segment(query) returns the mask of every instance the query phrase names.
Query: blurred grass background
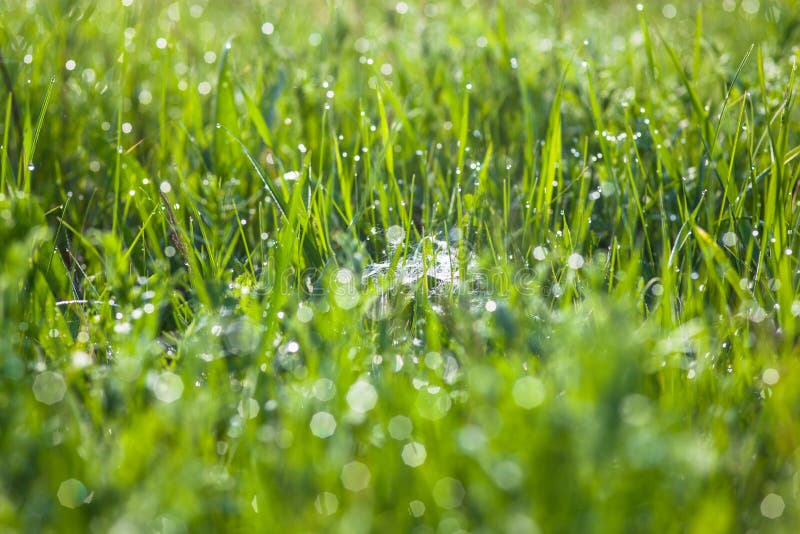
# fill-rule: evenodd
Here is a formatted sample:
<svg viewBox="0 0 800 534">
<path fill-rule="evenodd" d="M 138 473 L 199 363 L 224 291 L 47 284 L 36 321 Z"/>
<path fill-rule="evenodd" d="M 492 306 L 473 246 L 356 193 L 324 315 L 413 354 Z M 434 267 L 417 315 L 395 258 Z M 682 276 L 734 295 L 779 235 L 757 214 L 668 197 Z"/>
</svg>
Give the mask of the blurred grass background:
<svg viewBox="0 0 800 534">
<path fill-rule="evenodd" d="M 798 116 L 793 104 L 800 11 L 793 2 L 730 0 L 702 2 L 475 1 L 409 2 L 116 2 L 11 0 L 0 7 L 0 133 L 0 452 L 0 530 L 11 532 L 373 531 L 424 532 L 795 532 L 798 526 L 800 371 L 798 360 Z M 431 265 L 448 265 L 443 276 L 418 275 Z"/>
</svg>

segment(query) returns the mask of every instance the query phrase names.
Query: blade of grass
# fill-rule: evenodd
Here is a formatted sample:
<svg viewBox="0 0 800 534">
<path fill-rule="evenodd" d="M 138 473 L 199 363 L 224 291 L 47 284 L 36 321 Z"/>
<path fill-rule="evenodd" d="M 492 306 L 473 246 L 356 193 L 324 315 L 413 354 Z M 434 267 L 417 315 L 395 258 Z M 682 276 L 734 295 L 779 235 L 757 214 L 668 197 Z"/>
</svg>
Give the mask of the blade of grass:
<svg viewBox="0 0 800 534">
<path fill-rule="evenodd" d="M 279 193 L 266 177 L 258 163 L 240 139 L 233 135 L 226 127 L 220 126 L 238 145 L 258 177 L 260 178 L 266 190 L 275 204 L 285 222 L 291 224 L 291 213 L 286 204 Z M 302 246 L 305 254 L 306 260 L 311 266 L 322 269 L 324 263 L 323 259 L 315 243 L 308 239 L 303 239 L 301 235 Z"/>
<path fill-rule="evenodd" d="M 52 76 L 49 83 L 39 114 L 30 146 L 25 151 L 26 166 L 24 170 L 24 192 L 29 195 L 31 188 L 31 174 L 35 168 L 34 157 L 46 114 L 52 95 L 52 91 L 56 81 L 56 77 Z"/>
</svg>

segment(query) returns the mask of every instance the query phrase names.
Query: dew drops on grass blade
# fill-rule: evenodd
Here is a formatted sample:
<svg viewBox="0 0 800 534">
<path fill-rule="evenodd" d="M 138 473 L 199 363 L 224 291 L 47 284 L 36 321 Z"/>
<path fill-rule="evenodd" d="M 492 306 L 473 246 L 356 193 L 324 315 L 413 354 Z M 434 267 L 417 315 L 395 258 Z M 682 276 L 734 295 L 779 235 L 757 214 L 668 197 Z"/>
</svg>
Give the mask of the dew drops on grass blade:
<svg viewBox="0 0 800 534">
<path fill-rule="evenodd" d="M 229 531 L 246 522 L 253 531 L 425 531 L 582 532 L 588 516 L 596 530 L 714 531 L 792 530 L 796 460 L 790 440 L 800 429 L 786 408 L 797 404 L 798 251 L 794 69 L 785 57 L 789 4 L 731 1 L 704 3 L 702 13 L 682 3 L 609 2 L 551 9 L 539 1 L 519 10 L 512 0 L 445 2 L 338 3 L 333 11 L 312 0 L 300 11 L 265 2 L 250 13 L 218 2 L 77 2 L 55 19 L 48 2 L 5 2 L 10 40 L 0 65 L 6 113 L 0 113 L 0 427 L 11 429 L 0 441 L 0 510 L 19 531 Z M 741 491 L 741 458 L 752 458 L 754 442 L 762 460 L 747 463 L 747 491 Z M 585 474 L 602 473 L 601 490 Z"/>
<path fill-rule="evenodd" d="M 53 88 L 56 82 L 56 78 L 53 74 L 50 79 L 39 113 L 34 132 L 29 145 L 25 147 L 24 151 L 27 162 L 26 169 L 28 171 L 25 175 L 25 180 L 23 188 L 26 194 L 29 194 L 31 190 L 31 174 L 36 168 L 34 161 L 37 146 L 44 122 L 49 104 L 51 99 Z"/>
</svg>

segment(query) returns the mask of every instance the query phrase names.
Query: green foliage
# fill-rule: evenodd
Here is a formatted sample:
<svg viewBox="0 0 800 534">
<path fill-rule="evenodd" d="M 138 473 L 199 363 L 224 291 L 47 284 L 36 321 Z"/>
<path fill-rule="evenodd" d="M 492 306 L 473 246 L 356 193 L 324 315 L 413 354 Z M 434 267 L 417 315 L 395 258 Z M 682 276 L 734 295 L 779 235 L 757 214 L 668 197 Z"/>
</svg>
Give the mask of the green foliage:
<svg viewBox="0 0 800 534">
<path fill-rule="evenodd" d="M 0 532 L 252 531 L 545 532 L 795 532 L 800 526 L 800 328 L 800 198 L 800 136 L 795 98 L 798 13 L 790 2 L 623 2 L 460 1 L 379 3 L 310 0 L 265 2 L 9 1 L 0 16 L 0 449 Z"/>
</svg>

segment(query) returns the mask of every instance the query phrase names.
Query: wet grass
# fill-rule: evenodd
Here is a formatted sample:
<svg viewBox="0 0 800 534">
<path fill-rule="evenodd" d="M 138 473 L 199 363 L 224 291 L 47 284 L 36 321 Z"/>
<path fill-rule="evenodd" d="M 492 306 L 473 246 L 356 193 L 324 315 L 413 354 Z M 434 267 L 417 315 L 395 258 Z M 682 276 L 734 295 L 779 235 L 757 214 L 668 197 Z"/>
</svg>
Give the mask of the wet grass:
<svg viewBox="0 0 800 534">
<path fill-rule="evenodd" d="M 795 532 L 800 524 L 799 198 L 800 153 L 794 86 L 800 13 L 788 2 L 648 2 L 640 9 L 627 2 L 404 2 L 365 6 L 350 2 L 162 3 L 10 0 L 0 16 L 0 158 L 0 530 L 12 532 L 378 531 L 419 532 Z"/>
</svg>

